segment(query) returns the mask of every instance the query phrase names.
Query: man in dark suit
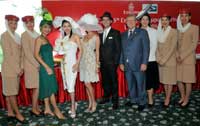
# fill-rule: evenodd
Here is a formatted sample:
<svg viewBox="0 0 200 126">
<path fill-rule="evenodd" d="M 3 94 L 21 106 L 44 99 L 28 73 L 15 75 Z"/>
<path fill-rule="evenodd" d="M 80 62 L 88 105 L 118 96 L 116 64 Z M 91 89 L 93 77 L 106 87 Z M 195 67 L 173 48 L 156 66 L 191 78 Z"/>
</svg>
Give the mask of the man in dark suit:
<svg viewBox="0 0 200 126">
<path fill-rule="evenodd" d="M 127 106 L 131 106 L 135 103 L 136 103 L 140 106 L 138 106 L 138 110 L 141 111 L 145 108 L 146 100 L 145 79 L 145 72 L 147 68 L 148 59 L 149 57 L 149 53 L 150 49 L 149 48 L 149 43 L 150 45 L 148 34 L 146 30 L 140 29 L 135 27 L 136 23 L 136 19 L 134 15 L 130 15 L 126 17 L 126 22 L 128 29 L 128 30 L 123 33 L 122 34 L 122 52 L 120 58 L 120 69 L 125 72 L 126 79 L 128 83 L 128 88 L 129 92 L 130 100 L 126 105 Z"/>
<path fill-rule="evenodd" d="M 117 73 L 117 69 L 119 62 L 121 50 L 121 36 L 119 31 L 112 28 L 111 25 L 113 21 L 113 19 L 110 13 L 109 12 L 105 12 L 100 18 L 101 18 L 103 26 L 104 26 L 104 31 L 101 35 L 100 33 L 100 60 L 101 66 L 100 68 L 102 76 L 102 84 L 104 92 L 104 94 L 103 98 L 100 102 L 100 104 L 104 104 L 109 101 L 110 96 L 112 96 L 112 100 L 113 106 L 112 106 L 114 110 L 118 108 L 118 86 Z"/>
</svg>

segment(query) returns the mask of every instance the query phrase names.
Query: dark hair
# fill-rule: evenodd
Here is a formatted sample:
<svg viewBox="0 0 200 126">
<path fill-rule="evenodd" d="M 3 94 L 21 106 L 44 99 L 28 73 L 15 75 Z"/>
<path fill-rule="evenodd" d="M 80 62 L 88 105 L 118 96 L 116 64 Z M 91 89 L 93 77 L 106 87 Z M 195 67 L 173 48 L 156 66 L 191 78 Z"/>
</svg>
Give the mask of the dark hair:
<svg viewBox="0 0 200 126">
<path fill-rule="evenodd" d="M 62 23 L 62 28 L 65 23 L 66 23 L 70 24 L 70 25 L 72 29 L 72 27 L 71 23 L 69 21 L 65 20 L 63 20 Z M 70 39 L 73 33 L 71 28 L 69 37 Z M 66 33 L 64 31 L 64 36 L 66 36 Z"/>
<path fill-rule="evenodd" d="M 140 19 L 140 26 L 138 27 L 142 27 L 141 21 L 144 16 L 147 16 L 149 21 L 148 25 L 150 28 L 151 24 L 151 18 L 149 14 L 147 13 L 145 13 Z"/>
<path fill-rule="evenodd" d="M 172 16 L 164 16 L 160 18 L 166 17 L 170 22 L 171 17 Z"/>
<path fill-rule="evenodd" d="M 39 25 L 41 27 L 46 24 L 50 26 L 50 27 L 54 26 L 52 25 L 52 21 L 42 20 L 41 21 Z"/>
</svg>

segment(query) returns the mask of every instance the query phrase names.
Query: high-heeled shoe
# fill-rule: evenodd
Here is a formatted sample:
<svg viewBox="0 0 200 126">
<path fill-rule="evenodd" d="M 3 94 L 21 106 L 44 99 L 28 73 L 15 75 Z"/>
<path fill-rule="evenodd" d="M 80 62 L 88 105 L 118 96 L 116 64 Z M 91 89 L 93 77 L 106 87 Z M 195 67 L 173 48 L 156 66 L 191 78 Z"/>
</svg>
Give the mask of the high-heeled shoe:
<svg viewBox="0 0 200 126">
<path fill-rule="evenodd" d="M 75 112 L 77 110 L 78 104 L 79 103 L 75 102 Z M 68 114 L 71 114 L 71 108 L 68 112 Z"/>
<path fill-rule="evenodd" d="M 44 116 L 48 116 L 46 117 L 50 116 L 54 116 L 52 117 L 56 116 L 52 113 L 46 112 L 44 112 Z"/>
<path fill-rule="evenodd" d="M 76 116 L 76 112 L 73 113 L 72 114 L 71 112 L 70 117 L 74 119 Z"/>
<path fill-rule="evenodd" d="M 15 120 L 15 116 L 7 116 L 7 121 L 9 122 Z"/>
<path fill-rule="evenodd" d="M 24 119 L 25 120 L 21 120 L 16 117 L 15 118 L 16 120 L 22 124 L 28 124 L 28 120 Z"/>
<path fill-rule="evenodd" d="M 96 103 L 96 106 L 91 108 L 91 109 L 90 113 L 94 113 L 96 111 L 97 105 Z"/>
<path fill-rule="evenodd" d="M 66 119 L 64 115 L 63 114 L 60 118 L 59 116 L 60 115 L 58 115 L 54 112 L 56 118 L 60 120 L 65 120 Z M 62 114 L 62 113 L 61 112 L 61 114 Z"/>
<path fill-rule="evenodd" d="M 181 105 L 183 102 L 184 101 L 178 102 L 180 101 L 176 102 L 176 105 L 181 106 Z"/>
<path fill-rule="evenodd" d="M 35 112 L 31 111 L 30 110 L 30 115 L 33 116 L 37 117 L 41 117 L 43 115 L 41 113 L 37 114 Z"/>
<path fill-rule="evenodd" d="M 148 108 L 153 108 L 154 104 L 155 103 L 149 104 L 148 102 Z"/>
<path fill-rule="evenodd" d="M 89 107 L 83 112 L 89 113 L 91 111 L 91 107 Z"/>
<path fill-rule="evenodd" d="M 162 102 L 162 108 L 169 108 L 169 105 L 170 103 L 167 105 L 166 106 L 164 102 Z"/>
<path fill-rule="evenodd" d="M 190 103 L 189 101 L 187 104 L 183 105 L 181 103 L 180 107 L 184 109 L 188 107 Z"/>
</svg>

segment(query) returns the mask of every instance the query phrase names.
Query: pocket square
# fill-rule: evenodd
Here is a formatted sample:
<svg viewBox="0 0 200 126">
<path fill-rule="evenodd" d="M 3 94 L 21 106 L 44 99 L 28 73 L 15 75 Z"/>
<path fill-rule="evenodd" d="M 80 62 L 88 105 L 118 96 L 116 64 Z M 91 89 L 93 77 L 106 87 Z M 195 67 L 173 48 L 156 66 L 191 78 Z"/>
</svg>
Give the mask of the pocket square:
<svg viewBox="0 0 200 126">
<path fill-rule="evenodd" d="M 107 38 L 109 39 L 113 39 L 113 37 L 111 36 L 109 37 Z"/>
</svg>

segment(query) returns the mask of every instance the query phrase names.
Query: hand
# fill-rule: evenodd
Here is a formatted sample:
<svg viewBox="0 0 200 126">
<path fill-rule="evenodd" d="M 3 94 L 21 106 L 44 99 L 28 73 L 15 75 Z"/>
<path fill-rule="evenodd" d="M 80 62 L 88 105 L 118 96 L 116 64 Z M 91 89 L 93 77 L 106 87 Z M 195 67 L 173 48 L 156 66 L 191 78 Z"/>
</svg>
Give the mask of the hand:
<svg viewBox="0 0 200 126">
<path fill-rule="evenodd" d="M 99 71 L 100 66 L 100 62 L 97 62 L 96 65 L 96 73 L 100 72 Z"/>
<path fill-rule="evenodd" d="M 177 63 L 180 64 L 182 63 L 182 60 L 180 56 L 178 56 L 177 59 Z"/>
<path fill-rule="evenodd" d="M 79 64 L 77 63 L 73 65 L 72 69 L 73 73 L 77 71 L 78 71 Z"/>
<path fill-rule="evenodd" d="M 63 42 L 60 42 L 60 45 L 63 46 Z"/>
<path fill-rule="evenodd" d="M 99 71 L 99 67 L 96 67 L 96 73 L 100 72 Z"/>
<path fill-rule="evenodd" d="M 53 74 L 53 72 L 51 68 L 47 67 L 46 70 L 48 74 L 49 75 Z"/>
<path fill-rule="evenodd" d="M 24 70 L 22 68 L 19 73 L 19 77 L 20 76 L 24 73 Z"/>
<path fill-rule="evenodd" d="M 147 67 L 147 65 L 145 64 L 141 64 L 140 70 L 143 72 L 146 71 Z"/>
<path fill-rule="evenodd" d="M 40 66 L 36 66 L 36 68 L 39 72 L 40 69 Z"/>
<path fill-rule="evenodd" d="M 124 65 L 122 64 L 120 64 L 120 70 L 123 71 L 124 71 Z"/>
</svg>

